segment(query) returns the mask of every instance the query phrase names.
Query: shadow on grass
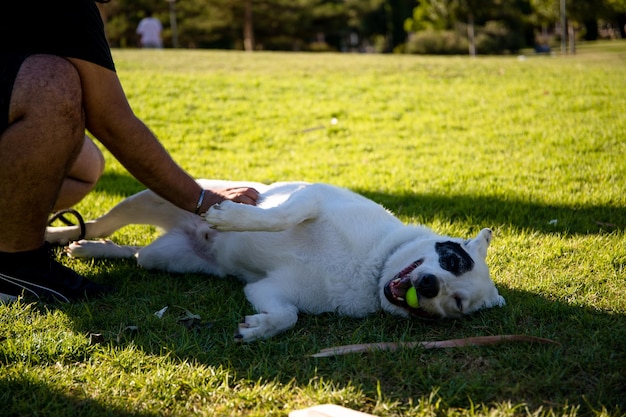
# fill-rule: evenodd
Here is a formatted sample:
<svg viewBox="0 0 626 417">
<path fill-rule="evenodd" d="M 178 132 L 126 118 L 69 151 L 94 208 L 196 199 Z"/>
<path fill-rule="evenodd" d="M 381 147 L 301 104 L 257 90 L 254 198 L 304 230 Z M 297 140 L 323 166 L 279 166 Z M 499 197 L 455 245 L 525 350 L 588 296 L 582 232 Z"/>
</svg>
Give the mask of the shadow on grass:
<svg viewBox="0 0 626 417">
<path fill-rule="evenodd" d="M 10 378 L 0 379 L 0 404 L 2 404 L 2 415 L 7 416 L 75 416 L 150 417 L 160 415 L 155 413 L 141 412 L 128 412 L 128 410 L 88 398 L 80 394 L 72 395 L 51 390 L 48 384 L 35 380 L 32 376 L 21 374 Z"/>
<path fill-rule="evenodd" d="M 536 231 L 542 233 L 587 234 L 600 233 L 626 227 L 626 207 L 602 205 L 571 206 L 565 205 L 549 205 L 527 201 L 491 196 L 425 194 L 415 194 L 393 195 L 365 190 L 352 189 L 389 209 L 399 216 L 413 216 L 426 225 L 436 218 L 445 219 L 451 222 L 460 221 L 476 223 L 476 227 L 511 227 Z"/>
<path fill-rule="evenodd" d="M 381 313 L 360 320 L 328 314 L 301 317 L 295 328 L 266 341 L 243 345 L 234 343 L 233 335 L 236 324 L 244 315 L 253 312 L 243 296 L 241 284 L 189 274 L 177 276 L 139 270 L 131 262 L 107 262 L 121 295 L 79 306 L 61 307 L 71 315 L 77 331 L 87 334 L 94 332 L 112 334 L 122 326 L 138 325 L 138 331 L 121 339 L 110 336 L 103 343 L 117 349 L 138 347 L 145 353 L 158 356 L 168 351 L 172 360 L 232 369 L 243 385 L 261 380 L 293 384 L 304 389 L 314 381 L 331 381 L 336 387 L 356 386 L 372 399 L 383 393 L 387 401 L 397 401 L 401 404 L 415 403 L 433 392 L 449 407 L 472 407 L 476 404 L 527 404 L 532 411 L 541 407 L 559 410 L 580 406 L 584 416 L 604 407 L 611 411 L 626 410 L 623 389 L 626 385 L 626 315 L 569 304 L 545 294 L 530 293 L 501 285 L 499 289 L 507 300 L 507 306 L 483 311 L 465 319 L 430 322 L 412 321 Z M 594 220 L 620 224 L 626 224 L 624 209 L 610 206 L 573 207 L 544 205 L 489 197 L 422 195 L 393 195 L 360 191 L 367 197 L 403 216 L 413 217 L 424 223 L 440 218 L 474 222 L 477 226 L 508 227 L 533 230 L 543 233 L 591 234 L 604 231 Z M 553 339 L 561 345 L 510 344 L 442 350 L 405 349 L 395 352 L 377 352 L 318 359 L 306 357 L 323 348 L 347 344 L 404 341 L 428 341 L 497 334 L 524 334 Z M 166 305 L 178 305 L 203 318 L 205 325 L 189 329 L 170 316 L 161 321 L 154 318 L 154 312 Z M 129 195 L 141 189 L 129 182 L 122 187 Z M 114 192 L 120 193 L 119 179 L 110 178 L 100 186 L 107 188 L 108 181 L 115 182 Z M 7 393 L 11 383 L 28 384 L 27 379 L 2 383 Z M 558 219 L 556 227 L 547 222 Z M 109 281 L 107 276 L 95 280 Z"/>
<path fill-rule="evenodd" d="M 467 408 L 480 404 L 525 404 L 533 411 L 540 407 L 561 411 L 569 407 L 579 407 L 582 416 L 605 407 L 612 412 L 626 409 L 626 399 L 623 395 L 626 379 L 623 369 L 626 362 L 626 315 L 568 304 L 546 296 L 499 286 L 508 303 L 505 307 L 482 311 L 460 320 L 421 321 L 404 319 L 381 312 L 363 319 L 324 314 L 316 316 L 302 315 L 294 328 L 268 340 L 242 345 L 234 342 L 233 333 L 240 318 L 252 312 L 243 295 L 240 284 L 190 275 L 179 276 L 177 283 L 165 282 L 166 274 L 145 273 L 142 287 L 131 285 L 128 297 L 139 299 L 150 298 L 154 301 L 141 317 L 122 303 L 109 304 L 106 317 L 94 317 L 104 327 L 119 329 L 119 322 L 107 322 L 112 318 L 126 317 L 126 324 L 139 324 L 138 333 L 104 342 L 115 349 L 139 348 L 147 354 L 159 356 L 168 351 L 173 363 L 195 363 L 218 368 L 232 369 L 234 380 L 241 380 L 242 387 L 262 381 L 292 384 L 304 390 L 316 381 L 325 381 L 340 389 L 350 386 L 362 390 L 366 398 L 375 398 L 382 392 L 386 400 L 405 405 L 429 397 L 434 390 L 445 406 Z M 418 348 L 355 354 L 326 358 L 307 357 L 326 347 L 360 343 L 441 340 L 500 334 L 522 334 L 552 339 L 560 345 L 505 343 L 496 346 L 430 350 Z M 175 312 L 162 323 L 150 316 L 161 306 L 172 302 L 172 292 L 182 293 L 185 288 L 194 288 L 194 296 L 185 300 L 178 299 L 174 301 L 202 317 L 204 324 L 191 330 L 175 321 Z M 79 314 L 72 319 L 79 331 L 88 333 L 94 330 L 93 319 Z M 98 310 L 91 307 L 91 315 Z"/>
<path fill-rule="evenodd" d="M 567 304 L 544 296 L 508 288 L 499 288 L 509 303 L 506 307 L 487 310 L 458 321 L 444 320 L 433 323 L 397 320 L 388 315 L 377 316 L 362 322 L 333 318 L 316 319 L 308 317 L 299 323 L 296 333 L 302 334 L 301 342 L 305 347 L 313 332 L 327 340 L 309 349 L 355 343 L 394 341 L 432 341 L 485 335 L 522 334 L 548 338 L 558 342 L 560 346 L 519 343 L 508 343 L 491 347 L 475 347 L 441 350 L 408 349 L 400 352 L 383 352 L 314 360 L 315 376 L 338 382 L 349 380 L 362 387 L 368 396 L 374 396 L 378 389 L 403 403 L 426 396 L 436 387 L 443 402 L 450 407 L 471 407 L 470 398 L 474 403 L 491 404 L 527 404 L 533 409 L 549 407 L 580 406 L 587 415 L 592 409 L 626 409 L 626 398 L 620 393 L 626 385 L 626 375 L 620 370 L 626 363 L 626 316 Z M 297 374 L 299 367 L 286 363 L 282 372 L 283 379 L 291 373 Z M 335 334 L 331 337 L 321 336 L 330 329 Z M 298 380 L 305 384 L 307 375 Z"/>
</svg>

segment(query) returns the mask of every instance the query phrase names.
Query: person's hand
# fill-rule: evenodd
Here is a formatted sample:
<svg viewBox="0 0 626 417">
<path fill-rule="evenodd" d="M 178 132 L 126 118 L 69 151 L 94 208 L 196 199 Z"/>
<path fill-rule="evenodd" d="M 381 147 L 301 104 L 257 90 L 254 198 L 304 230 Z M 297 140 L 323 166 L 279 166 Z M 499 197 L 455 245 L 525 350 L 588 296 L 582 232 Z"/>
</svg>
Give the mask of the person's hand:
<svg viewBox="0 0 626 417">
<path fill-rule="evenodd" d="M 259 193 L 256 189 L 249 187 L 232 187 L 234 188 L 216 189 L 208 189 L 205 199 L 207 203 L 203 204 L 203 208 L 207 208 L 205 210 L 201 210 L 201 212 L 205 212 L 210 207 L 225 200 L 229 200 L 238 203 L 251 205 L 255 205 L 259 197 Z"/>
</svg>

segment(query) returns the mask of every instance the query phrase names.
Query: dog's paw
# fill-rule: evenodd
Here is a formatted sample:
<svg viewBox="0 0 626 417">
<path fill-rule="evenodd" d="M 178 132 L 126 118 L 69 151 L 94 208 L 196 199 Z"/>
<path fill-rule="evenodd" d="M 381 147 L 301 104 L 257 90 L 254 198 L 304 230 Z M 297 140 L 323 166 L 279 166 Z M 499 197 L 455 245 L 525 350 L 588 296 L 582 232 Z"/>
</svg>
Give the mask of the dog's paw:
<svg viewBox="0 0 626 417">
<path fill-rule="evenodd" d="M 222 231 L 266 231 L 270 232 L 283 231 L 302 221 L 298 218 L 294 219 L 289 219 L 284 216 L 291 214 L 279 208 L 262 208 L 258 206 L 237 203 L 227 200 L 211 207 L 205 215 L 205 219 L 211 226 L 211 228 Z"/>
<path fill-rule="evenodd" d="M 244 320 L 239 324 L 235 333 L 235 342 L 242 343 L 246 343 L 255 341 L 266 337 L 262 328 L 262 320 L 259 320 L 259 314 L 251 316 L 245 316 Z"/>
<path fill-rule="evenodd" d="M 258 314 L 245 316 L 244 322 L 240 323 L 235 334 L 235 342 L 246 343 L 268 338 L 280 333 L 294 326 L 297 320 L 297 312 L 288 309 L 279 311 L 258 313 Z"/>
<path fill-rule="evenodd" d="M 259 215 L 259 210 L 254 206 L 236 203 L 228 200 L 226 200 L 218 204 L 212 205 L 204 216 L 207 223 L 211 224 L 211 228 L 222 231 L 242 231 L 255 230 L 255 215 Z"/>
<path fill-rule="evenodd" d="M 101 240 L 97 241 L 85 240 L 79 240 L 71 243 L 65 250 L 67 255 L 73 258 L 127 258 L 132 257 L 138 252 L 136 247 L 120 246 L 109 240 Z"/>
<path fill-rule="evenodd" d="M 211 225 L 211 229 L 227 231 L 225 230 L 231 230 L 229 226 L 228 219 L 228 205 L 233 203 L 229 201 L 222 201 L 221 203 L 212 205 L 209 209 L 204 215 L 204 220 Z"/>
<path fill-rule="evenodd" d="M 81 240 L 72 242 L 65 248 L 65 252 L 69 257 L 76 258 L 83 258 L 98 257 L 97 254 L 102 251 L 99 250 L 102 245 L 113 244 L 110 240 L 102 241 L 97 241 Z"/>
</svg>

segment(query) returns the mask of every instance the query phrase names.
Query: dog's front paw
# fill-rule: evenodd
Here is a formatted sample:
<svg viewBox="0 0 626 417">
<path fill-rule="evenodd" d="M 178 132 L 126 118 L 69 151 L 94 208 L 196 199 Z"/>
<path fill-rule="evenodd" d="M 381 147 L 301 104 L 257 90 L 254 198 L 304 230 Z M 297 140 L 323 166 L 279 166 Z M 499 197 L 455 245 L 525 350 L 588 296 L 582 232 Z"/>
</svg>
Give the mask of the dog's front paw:
<svg viewBox="0 0 626 417">
<path fill-rule="evenodd" d="M 211 225 L 211 228 L 222 231 L 246 231 L 245 221 L 247 218 L 247 208 L 254 207 L 236 203 L 226 200 L 209 208 L 209 209 L 204 216 L 206 221 Z"/>
<path fill-rule="evenodd" d="M 259 320 L 259 314 L 251 316 L 245 316 L 244 321 L 239 324 L 235 333 L 235 342 L 242 343 L 246 343 L 255 341 L 266 337 L 262 328 L 262 320 Z"/>
<path fill-rule="evenodd" d="M 268 338 L 284 331 L 292 327 L 297 320 L 297 314 L 293 315 L 288 311 L 270 313 L 266 312 L 253 315 L 245 316 L 244 322 L 240 323 L 235 334 L 235 342 L 246 343 Z"/>
</svg>

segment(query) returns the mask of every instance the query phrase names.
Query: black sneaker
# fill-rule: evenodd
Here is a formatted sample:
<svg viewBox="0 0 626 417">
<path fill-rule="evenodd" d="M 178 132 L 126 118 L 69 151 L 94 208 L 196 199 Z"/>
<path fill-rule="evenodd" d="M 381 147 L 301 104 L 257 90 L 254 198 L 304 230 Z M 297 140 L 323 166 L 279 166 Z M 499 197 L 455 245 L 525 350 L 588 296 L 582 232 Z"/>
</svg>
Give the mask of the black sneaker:
<svg viewBox="0 0 626 417">
<path fill-rule="evenodd" d="M 85 278 L 53 259 L 50 246 L 47 242 L 41 249 L 28 252 L 28 256 L 22 255 L 20 261 L 14 265 L 10 262 L 0 260 L 0 301 L 11 301 L 22 295 L 25 299 L 41 300 L 49 302 L 53 301 L 70 302 L 82 299 L 102 296 L 113 291 L 113 287 L 97 284 Z"/>
</svg>

